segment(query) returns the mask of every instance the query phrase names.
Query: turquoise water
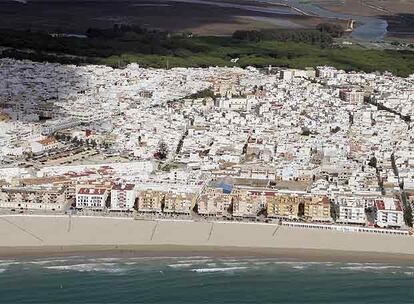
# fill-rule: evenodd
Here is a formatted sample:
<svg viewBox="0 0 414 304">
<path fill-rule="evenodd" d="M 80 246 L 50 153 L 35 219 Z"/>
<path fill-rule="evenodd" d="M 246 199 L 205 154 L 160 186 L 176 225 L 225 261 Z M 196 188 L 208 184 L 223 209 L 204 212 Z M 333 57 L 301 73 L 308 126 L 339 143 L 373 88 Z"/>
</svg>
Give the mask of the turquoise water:
<svg viewBox="0 0 414 304">
<path fill-rule="evenodd" d="M 27 260 L 0 260 L 0 303 L 414 303 L 414 265 L 399 266 L 390 264 L 368 263 L 318 263 L 295 261 L 284 259 L 186 257 L 157 258 L 112 258 L 64 257 Z"/>
</svg>

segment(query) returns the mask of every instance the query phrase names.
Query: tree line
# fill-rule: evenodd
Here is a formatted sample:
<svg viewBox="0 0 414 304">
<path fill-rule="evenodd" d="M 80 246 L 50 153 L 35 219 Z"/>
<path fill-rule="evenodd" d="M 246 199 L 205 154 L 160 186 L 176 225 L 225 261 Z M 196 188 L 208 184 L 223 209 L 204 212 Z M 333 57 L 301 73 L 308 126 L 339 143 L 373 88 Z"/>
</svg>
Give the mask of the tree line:
<svg viewBox="0 0 414 304">
<path fill-rule="evenodd" d="M 333 42 L 333 38 L 337 38 L 342 37 L 345 32 L 344 28 L 340 24 L 325 23 L 321 23 L 313 30 L 306 29 L 294 30 L 274 29 L 252 30 L 239 30 L 233 33 L 233 38 L 235 39 L 256 42 L 269 40 L 273 40 L 285 42 L 300 42 L 323 46 L 323 47 L 330 46 Z"/>
</svg>

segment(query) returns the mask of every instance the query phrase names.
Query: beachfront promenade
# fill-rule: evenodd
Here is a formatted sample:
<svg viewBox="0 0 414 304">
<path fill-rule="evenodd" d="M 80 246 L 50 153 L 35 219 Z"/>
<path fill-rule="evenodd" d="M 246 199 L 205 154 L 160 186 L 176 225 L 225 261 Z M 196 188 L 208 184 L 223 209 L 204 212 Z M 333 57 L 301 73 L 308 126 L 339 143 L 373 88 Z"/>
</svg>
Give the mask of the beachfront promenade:
<svg viewBox="0 0 414 304">
<path fill-rule="evenodd" d="M 281 249 L 309 249 L 402 254 L 414 254 L 414 238 L 407 235 L 399 235 L 368 233 L 355 233 L 324 229 L 313 229 L 274 224 L 253 223 L 207 222 L 160 220 L 155 221 L 145 220 L 135 220 L 128 218 L 90 217 L 59 215 L 49 216 L 43 215 L 2 215 L 0 219 L 0 248 L 12 247 L 18 252 L 19 248 L 28 247 L 44 248 L 60 246 L 78 248 L 82 246 L 112 246 L 113 250 L 120 246 L 134 246 L 161 245 L 189 246 L 195 248 L 200 248 L 204 246 L 217 247 L 240 247 L 258 249 L 262 248 Z"/>
</svg>

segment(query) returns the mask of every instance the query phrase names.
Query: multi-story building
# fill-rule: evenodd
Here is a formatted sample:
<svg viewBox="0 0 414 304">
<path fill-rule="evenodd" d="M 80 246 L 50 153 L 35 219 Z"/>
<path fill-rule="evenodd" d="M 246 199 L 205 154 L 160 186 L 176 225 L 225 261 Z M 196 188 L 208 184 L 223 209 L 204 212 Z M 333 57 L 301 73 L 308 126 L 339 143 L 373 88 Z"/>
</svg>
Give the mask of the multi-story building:
<svg viewBox="0 0 414 304">
<path fill-rule="evenodd" d="M 109 196 L 109 192 L 106 188 L 84 187 L 79 187 L 76 194 L 76 209 L 83 209 L 102 210 L 106 208 L 106 202 Z"/>
<path fill-rule="evenodd" d="M 147 190 L 139 191 L 138 198 L 137 208 L 139 212 L 161 212 L 163 207 L 165 195 L 165 192 L 155 190 L 151 190 L 149 189 Z"/>
<path fill-rule="evenodd" d="M 341 100 L 351 103 L 355 104 L 359 104 L 363 103 L 364 99 L 364 92 L 362 91 L 350 89 L 342 89 L 344 90 L 340 90 L 339 96 Z"/>
<path fill-rule="evenodd" d="M 318 66 L 316 70 L 316 77 L 327 79 L 336 77 L 338 73 L 338 71 L 336 68 L 325 66 Z"/>
<path fill-rule="evenodd" d="M 66 209 L 68 202 L 66 199 L 65 190 L 63 187 L 33 187 L 25 186 L 27 187 L 5 188 L 0 189 L 0 208 L 23 209 L 33 209 L 44 210 L 63 211 Z"/>
<path fill-rule="evenodd" d="M 232 198 L 232 213 L 234 217 L 256 217 L 261 210 L 265 207 L 266 203 L 264 197 L 260 191 L 252 192 L 246 189 L 234 188 L 231 194 Z"/>
<path fill-rule="evenodd" d="M 303 197 L 297 195 L 279 194 L 268 197 L 267 202 L 267 211 L 268 217 L 284 218 L 293 219 L 298 218 L 299 206 L 302 201 L 303 201 Z"/>
<path fill-rule="evenodd" d="M 201 195 L 198 202 L 198 212 L 200 215 L 211 216 L 221 216 L 226 214 L 230 206 L 231 202 L 231 197 L 229 194 L 225 194 L 223 188 L 207 188 Z"/>
<path fill-rule="evenodd" d="M 111 190 L 111 202 L 110 209 L 120 211 L 132 211 L 134 207 L 137 194 L 134 184 L 122 184 L 118 185 L 114 185 Z"/>
<path fill-rule="evenodd" d="M 165 205 L 163 211 L 163 212 L 167 213 L 190 214 L 191 211 L 194 207 L 196 203 L 196 195 L 193 193 L 187 193 L 179 192 L 181 193 L 173 192 L 167 192 L 165 196 Z"/>
<path fill-rule="evenodd" d="M 335 199 L 336 221 L 340 223 L 361 224 L 365 224 L 367 220 L 366 213 L 365 214 L 366 203 L 364 199 L 359 197 L 342 196 Z"/>
<path fill-rule="evenodd" d="M 48 136 L 52 134 L 57 131 L 72 128 L 77 126 L 80 125 L 80 121 L 77 120 L 72 118 L 69 118 L 65 119 L 59 119 L 48 121 L 42 125 L 42 135 Z"/>
<path fill-rule="evenodd" d="M 31 147 L 32 152 L 35 153 L 39 153 L 51 150 L 56 149 L 59 145 L 56 139 L 52 137 L 49 137 L 47 138 L 32 142 Z"/>
<path fill-rule="evenodd" d="M 376 218 L 376 225 L 380 227 L 399 227 L 403 226 L 404 222 L 403 209 L 401 201 L 393 198 L 386 197 L 386 198 L 375 200 Z"/>
<path fill-rule="evenodd" d="M 332 219 L 331 215 L 330 200 L 325 196 L 315 196 L 310 198 L 306 198 L 305 202 L 304 203 L 304 217 L 309 219 L 313 221 L 331 221 Z"/>
</svg>

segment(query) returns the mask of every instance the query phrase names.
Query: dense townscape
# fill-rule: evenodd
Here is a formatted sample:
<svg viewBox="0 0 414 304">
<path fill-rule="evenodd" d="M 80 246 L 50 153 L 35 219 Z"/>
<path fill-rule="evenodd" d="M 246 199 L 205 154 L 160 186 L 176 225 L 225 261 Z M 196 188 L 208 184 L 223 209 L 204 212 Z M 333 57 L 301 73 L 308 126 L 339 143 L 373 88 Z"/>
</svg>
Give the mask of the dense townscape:
<svg viewBox="0 0 414 304">
<path fill-rule="evenodd" d="M 165 217 L 202 219 L 273 221 L 366 227 L 388 228 L 406 230 L 412 225 L 412 205 L 414 201 L 414 111 L 414 75 L 404 79 L 385 73 L 346 72 L 325 66 L 303 70 L 276 68 L 203 68 L 144 69 L 133 63 L 123 70 L 100 66 L 73 66 L 0 59 L 0 99 L 2 110 L 0 117 L 0 206 L 3 212 L 28 213 L 32 212 L 122 214 L 132 212 L 139 217 Z"/>
</svg>

